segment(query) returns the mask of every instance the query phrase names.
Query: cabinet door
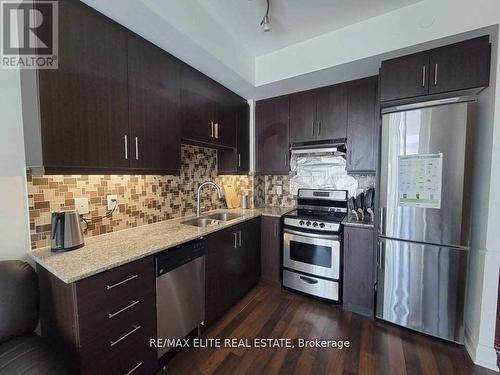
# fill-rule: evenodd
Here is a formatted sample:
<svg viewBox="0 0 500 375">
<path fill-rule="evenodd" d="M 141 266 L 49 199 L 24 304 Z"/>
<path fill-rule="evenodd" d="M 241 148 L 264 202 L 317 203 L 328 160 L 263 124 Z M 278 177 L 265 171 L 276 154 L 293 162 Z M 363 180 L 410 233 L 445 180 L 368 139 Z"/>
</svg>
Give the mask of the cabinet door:
<svg viewBox="0 0 500 375">
<path fill-rule="evenodd" d="M 320 140 L 328 140 L 333 139 L 346 138 L 347 126 L 347 92 L 346 85 L 334 85 L 318 90 L 317 99 L 317 125 L 316 138 Z"/>
<path fill-rule="evenodd" d="M 236 145 L 237 122 L 238 118 L 238 110 L 237 103 L 231 100 L 226 100 L 222 103 L 217 103 L 217 117 L 215 121 L 216 122 L 215 135 L 213 142 L 224 146 L 231 147 L 235 147 Z"/>
<path fill-rule="evenodd" d="M 344 232 L 343 293 L 343 307 L 348 310 L 361 314 L 372 317 L 374 312 L 374 262 L 375 254 L 373 229 L 369 228 L 359 228 L 344 226 Z"/>
<path fill-rule="evenodd" d="M 240 270 L 235 281 L 235 286 L 237 284 L 236 299 L 240 298 L 254 286 L 259 281 L 261 270 L 260 260 L 261 255 L 260 232 L 260 217 L 244 223 L 239 226 L 238 241 L 239 248 L 237 249 L 238 263 L 240 266 Z"/>
<path fill-rule="evenodd" d="M 277 284 L 280 284 L 281 266 L 281 255 L 282 251 L 281 244 L 281 218 L 266 216 L 262 216 L 261 221 L 261 279 Z"/>
<path fill-rule="evenodd" d="M 377 102 L 377 77 L 372 77 L 355 81 L 350 84 L 348 98 L 348 117 L 347 140 L 347 170 L 350 172 L 375 172 L 377 164 L 377 143 L 379 127 L 379 118 Z"/>
<path fill-rule="evenodd" d="M 129 116 L 131 140 L 131 167 L 144 170 L 158 171 L 165 173 L 176 172 L 180 170 L 180 65 L 177 60 L 157 47 L 138 37 L 130 37 L 128 45 L 129 107 Z"/>
<path fill-rule="evenodd" d="M 440 48 L 433 51 L 430 56 L 430 66 L 431 70 L 429 88 L 429 93 L 440 93 L 480 87 L 485 87 L 489 85 L 490 69 L 490 53 L 489 36 L 484 36 Z"/>
<path fill-rule="evenodd" d="M 234 253 L 237 245 L 236 234 L 236 227 L 232 227 L 215 233 L 207 237 L 206 273 L 205 280 L 206 284 L 205 307 L 205 321 L 209 324 L 217 320 L 225 311 L 231 307 L 235 299 L 235 291 L 234 276 L 237 271 L 239 266 L 237 258 Z"/>
<path fill-rule="evenodd" d="M 426 52 L 385 61 L 382 62 L 380 72 L 380 83 L 381 87 L 380 94 L 380 101 L 388 101 L 414 97 L 428 94 L 429 88 L 429 54 Z"/>
<path fill-rule="evenodd" d="M 289 170 L 289 100 L 288 96 L 274 98 L 263 100 L 256 103 L 255 115 L 256 119 L 255 125 L 256 149 L 256 172 L 263 174 L 288 174 Z"/>
<path fill-rule="evenodd" d="M 59 68 L 55 70 L 39 70 L 39 96 L 44 166 L 50 169 L 65 168 L 69 170 L 102 169 L 125 169 L 129 167 L 128 151 L 125 139 L 128 134 L 127 57 L 127 33 L 117 24 L 80 2 L 59 1 Z"/>
<path fill-rule="evenodd" d="M 317 136 L 316 109 L 316 98 L 317 90 L 313 90 L 290 95 L 290 108 L 289 112 L 290 122 L 290 143 L 305 142 L 315 140 Z"/>
<path fill-rule="evenodd" d="M 226 149 L 219 149 L 217 152 L 217 158 L 218 174 L 245 174 L 249 172 L 249 141 L 249 108 L 248 104 L 244 102 L 239 102 L 237 108 L 238 108 L 237 115 L 236 144 L 236 148 Z"/>
<path fill-rule="evenodd" d="M 244 102 L 240 102 L 238 107 L 237 146 L 237 169 L 239 173 L 248 173 L 250 169 L 250 127 L 249 118 L 250 112 L 248 103 Z"/>
<path fill-rule="evenodd" d="M 214 101 L 210 99 L 210 87 L 211 83 L 208 78 L 192 68 L 184 65 L 182 70 L 181 93 L 181 104 L 182 138 L 192 141 L 205 142 L 211 142 L 214 132 L 214 111 L 215 105 Z"/>
</svg>

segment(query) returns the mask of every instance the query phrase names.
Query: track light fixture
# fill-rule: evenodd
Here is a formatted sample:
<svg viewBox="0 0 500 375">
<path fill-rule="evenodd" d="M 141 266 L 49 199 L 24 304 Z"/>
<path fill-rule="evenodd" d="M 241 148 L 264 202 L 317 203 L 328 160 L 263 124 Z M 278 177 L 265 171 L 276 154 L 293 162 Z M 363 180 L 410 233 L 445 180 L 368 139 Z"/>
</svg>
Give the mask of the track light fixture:
<svg viewBox="0 0 500 375">
<path fill-rule="evenodd" d="M 270 26 L 270 22 L 268 14 L 269 12 L 270 4 L 270 0 L 267 0 L 267 7 L 266 12 L 260 24 L 262 27 L 264 32 L 267 32 L 271 30 Z"/>
</svg>

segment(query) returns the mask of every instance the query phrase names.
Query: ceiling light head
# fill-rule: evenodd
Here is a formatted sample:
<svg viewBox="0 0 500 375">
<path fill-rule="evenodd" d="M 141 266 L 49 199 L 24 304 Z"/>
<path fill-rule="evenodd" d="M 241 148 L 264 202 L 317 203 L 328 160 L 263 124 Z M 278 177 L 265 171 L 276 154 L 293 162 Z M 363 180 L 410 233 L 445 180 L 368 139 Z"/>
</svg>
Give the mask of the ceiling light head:
<svg viewBox="0 0 500 375">
<path fill-rule="evenodd" d="M 270 25 L 270 23 L 268 15 L 265 15 L 261 23 L 261 25 L 263 29 L 264 32 L 267 32 L 271 30 Z"/>
<path fill-rule="evenodd" d="M 267 0 L 267 7 L 266 12 L 260 24 L 262 27 L 264 32 L 267 32 L 271 30 L 270 26 L 270 22 L 268 14 L 269 14 L 270 2 L 270 0 Z"/>
</svg>

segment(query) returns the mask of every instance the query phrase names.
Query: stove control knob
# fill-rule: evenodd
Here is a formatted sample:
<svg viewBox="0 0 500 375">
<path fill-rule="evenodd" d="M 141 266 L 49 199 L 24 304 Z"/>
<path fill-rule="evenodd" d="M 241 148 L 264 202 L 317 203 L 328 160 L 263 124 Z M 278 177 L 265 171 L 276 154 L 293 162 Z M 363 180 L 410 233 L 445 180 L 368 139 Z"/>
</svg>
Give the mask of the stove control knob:
<svg viewBox="0 0 500 375">
<path fill-rule="evenodd" d="M 311 224 L 310 220 L 309 222 L 308 220 L 306 223 L 306 226 L 310 226 Z"/>
<path fill-rule="evenodd" d="M 304 221 L 302 220 L 301 219 L 299 223 L 301 226 L 304 225 Z"/>
<path fill-rule="evenodd" d="M 325 224 L 323 223 L 321 223 L 319 224 L 320 228 L 324 228 L 325 226 Z"/>
<path fill-rule="evenodd" d="M 317 227 L 318 225 L 317 221 L 316 223 L 315 221 L 313 224 L 313 227 Z"/>
</svg>

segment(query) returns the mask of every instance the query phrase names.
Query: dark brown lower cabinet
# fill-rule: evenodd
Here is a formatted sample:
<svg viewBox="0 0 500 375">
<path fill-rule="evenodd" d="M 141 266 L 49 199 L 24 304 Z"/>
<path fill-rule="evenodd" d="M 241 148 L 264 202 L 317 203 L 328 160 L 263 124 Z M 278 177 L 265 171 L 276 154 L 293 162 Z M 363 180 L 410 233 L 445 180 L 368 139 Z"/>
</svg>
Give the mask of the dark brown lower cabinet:
<svg viewBox="0 0 500 375">
<path fill-rule="evenodd" d="M 281 254 L 282 250 L 281 245 L 281 217 L 262 216 L 261 221 L 261 278 L 265 281 L 277 284 L 280 284 L 281 266 Z"/>
<path fill-rule="evenodd" d="M 155 277 L 153 257 L 148 257 L 70 284 L 64 283 L 42 267 L 36 267 L 39 277 L 41 297 L 40 310 L 41 331 L 43 336 L 74 357 L 75 373 L 88 374 L 104 373 L 109 374 L 153 374 L 157 369 L 156 350 L 149 345 L 149 339 L 156 337 Z"/>
<path fill-rule="evenodd" d="M 260 217 L 217 232 L 207 237 L 206 274 L 205 321 L 208 326 L 215 321 L 258 282 L 260 275 Z"/>
<path fill-rule="evenodd" d="M 372 228 L 345 226 L 344 231 L 343 262 L 343 308 L 366 316 L 373 317 L 374 313 L 374 287 L 375 263 L 374 232 Z"/>
</svg>

